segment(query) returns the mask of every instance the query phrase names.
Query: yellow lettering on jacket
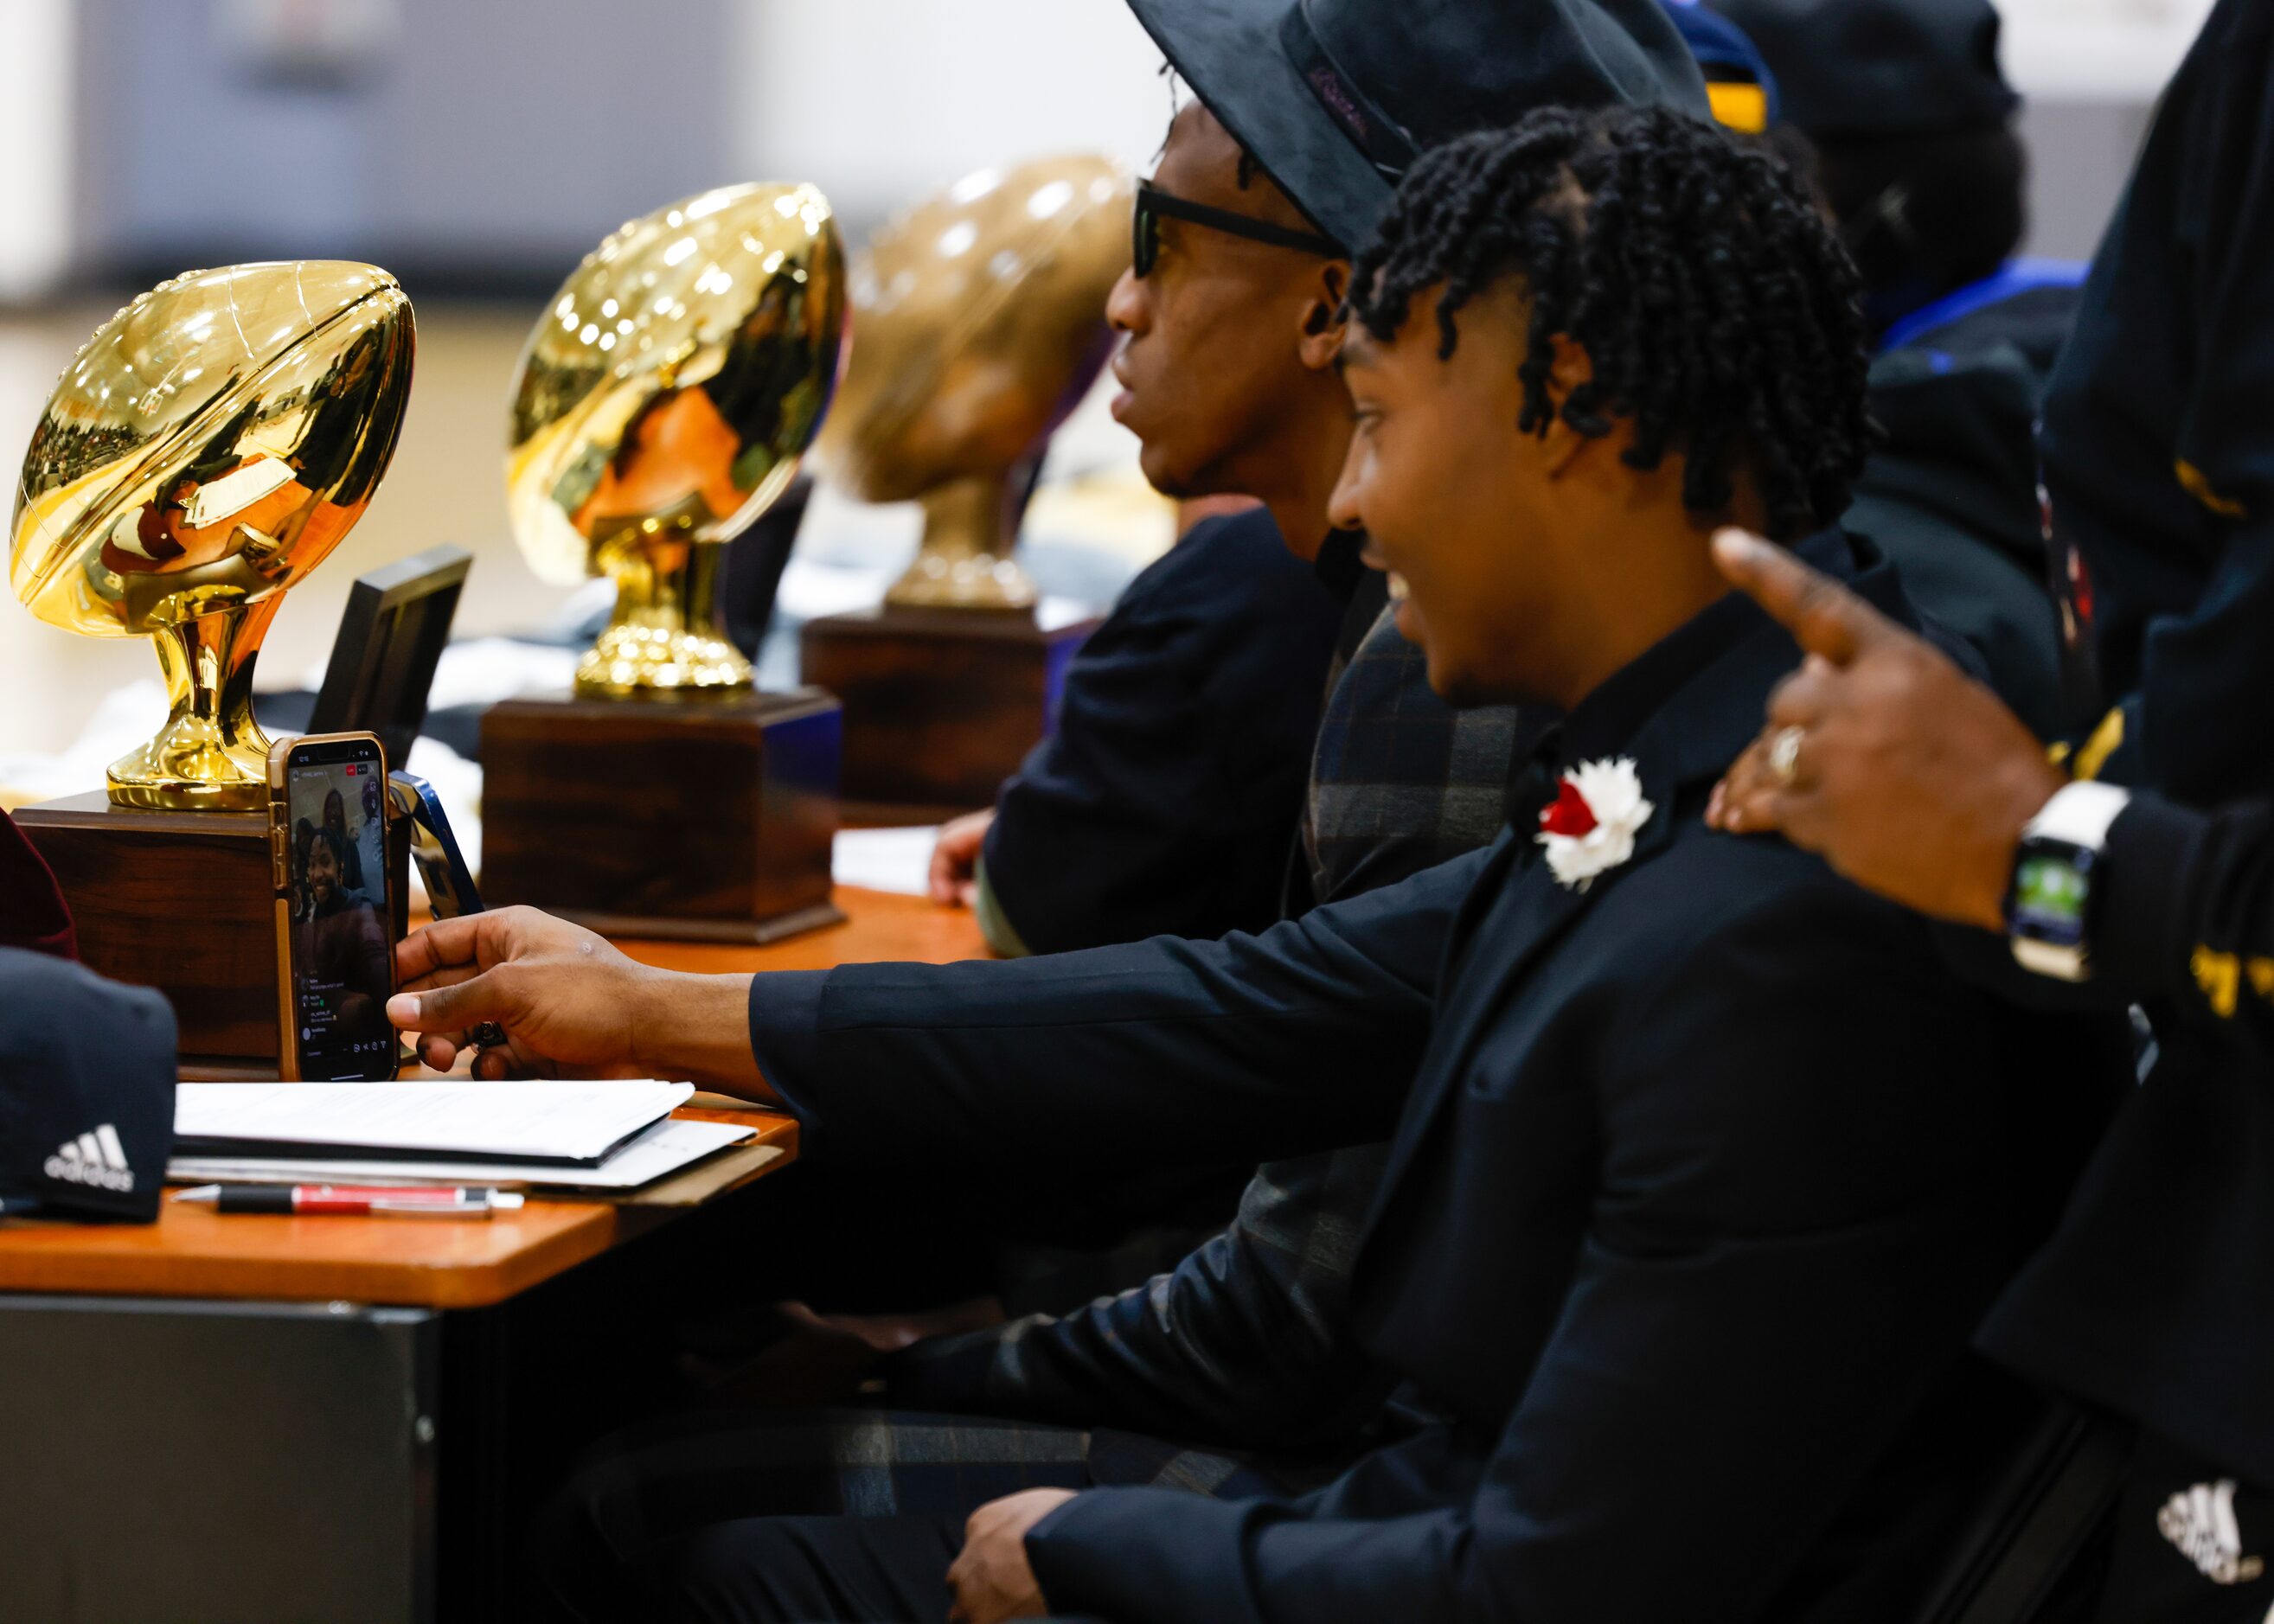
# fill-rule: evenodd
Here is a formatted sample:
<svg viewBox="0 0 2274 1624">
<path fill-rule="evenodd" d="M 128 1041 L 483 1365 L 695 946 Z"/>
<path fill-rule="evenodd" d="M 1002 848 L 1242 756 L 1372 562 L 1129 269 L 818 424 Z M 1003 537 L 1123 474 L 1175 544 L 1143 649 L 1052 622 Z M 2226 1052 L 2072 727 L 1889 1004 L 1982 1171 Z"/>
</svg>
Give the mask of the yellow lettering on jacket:
<svg viewBox="0 0 2274 1624">
<path fill-rule="evenodd" d="M 2110 756 L 2123 742 L 2125 729 L 2124 713 L 2120 708 L 2110 710 L 2074 756 L 2073 777 L 2087 781 L 2097 779 Z"/>
<path fill-rule="evenodd" d="M 2201 470 L 2183 458 L 2175 462 L 2175 476 L 2184 491 L 2204 508 L 2221 516 L 2232 519 L 2241 519 L 2248 516 L 2246 508 L 2240 503 L 2219 495 L 2212 487 Z"/>
<path fill-rule="evenodd" d="M 2240 974 L 2239 961 L 2233 954 L 2199 946 L 2194 951 L 2191 969 L 2212 1011 L 2223 1019 L 2232 1019 L 2235 1012 Z"/>
</svg>

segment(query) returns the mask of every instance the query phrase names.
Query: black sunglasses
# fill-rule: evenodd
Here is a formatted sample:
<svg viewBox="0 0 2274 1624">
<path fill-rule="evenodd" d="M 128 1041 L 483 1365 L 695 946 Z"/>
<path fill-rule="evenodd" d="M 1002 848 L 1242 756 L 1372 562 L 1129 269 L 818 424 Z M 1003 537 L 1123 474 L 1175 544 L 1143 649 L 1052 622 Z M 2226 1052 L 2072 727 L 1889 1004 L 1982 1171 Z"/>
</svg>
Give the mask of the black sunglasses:
<svg viewBox="0 0 2274 1624">
<path fill-rule="evenodd" d="M 1185 200 L 1141 181 L 1137 188 L 1133 214 L 1133 270 L 1137 278 L 1146 277 L 1156 262 L 1159 246 L 1159 221 L 1164 217 L 1180 220 L 1253 241 L 1334 259 L 1346 258 L 1346 250 L 1323 236 L 1276 226 L 1251 217 Z"/>
</svg>

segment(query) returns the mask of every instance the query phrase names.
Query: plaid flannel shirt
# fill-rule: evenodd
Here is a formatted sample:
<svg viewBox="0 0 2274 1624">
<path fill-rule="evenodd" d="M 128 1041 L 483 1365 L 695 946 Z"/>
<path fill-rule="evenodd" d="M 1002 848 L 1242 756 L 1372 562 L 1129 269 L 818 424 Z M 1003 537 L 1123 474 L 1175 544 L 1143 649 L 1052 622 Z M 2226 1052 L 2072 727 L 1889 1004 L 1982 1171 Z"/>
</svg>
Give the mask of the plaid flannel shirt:
<svg viewBox="0 0 2274 1624">
<path fill-rule="evenodd" d="M 1505 823 L 1508 782 L 1518 741 L 1517 712 L 1504 706 L 1457 710 L 1428 688 L 1425 654 L 1398 633 L 1384 590 L 1375 585 L 1353 598 L 1355 614 L 1380 605 L 1354 650 L 1334 668 L 1316 745 L 1301 834 L 1310 897 L 1291 896 L 1289 911 L 1370 891 L 1485 846 Z"/>
</svg>

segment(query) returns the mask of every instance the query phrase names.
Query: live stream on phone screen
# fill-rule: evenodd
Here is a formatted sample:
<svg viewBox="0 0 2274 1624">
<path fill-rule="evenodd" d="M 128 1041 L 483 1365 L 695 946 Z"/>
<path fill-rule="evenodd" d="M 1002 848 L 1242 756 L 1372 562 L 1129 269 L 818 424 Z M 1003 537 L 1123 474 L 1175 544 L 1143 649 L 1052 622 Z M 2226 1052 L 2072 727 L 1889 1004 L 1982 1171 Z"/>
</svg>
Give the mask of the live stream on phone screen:
<svg viewBox="0 0 2274 1624">
<path fill-rule="evenodd" d="M 292 852 L 290 906 L 292 980 L 302 1077 L 312 1079 L 371 1076 L 394 1052 L 395 1039 L 383 1009 L 391 988 L 390 906 L 385 853 L 384 779 L 377 759 L 315 763 L 293 759 L 287 766 L 287 798 Z"/>
</svg>

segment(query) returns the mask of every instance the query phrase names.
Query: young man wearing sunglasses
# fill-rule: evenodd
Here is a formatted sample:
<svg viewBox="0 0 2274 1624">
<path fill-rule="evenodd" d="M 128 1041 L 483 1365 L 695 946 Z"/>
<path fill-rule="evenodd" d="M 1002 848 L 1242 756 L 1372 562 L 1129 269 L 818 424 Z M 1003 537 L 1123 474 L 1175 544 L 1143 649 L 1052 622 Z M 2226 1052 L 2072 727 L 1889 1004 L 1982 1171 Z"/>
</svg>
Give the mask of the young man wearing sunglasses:
<svg viewBox="0 0 2274 1624">
<path fill-rule="evenodd" d="M 1133 8 L 1198 100 L 1179 111 L 1135 213 L 1133 266 L 1109 298 L 1108 316 L 1124 336 L 1114 415 L 1142 442 L 1142 470 L 1157 489 L 1179 500 L 1231 494 L 1258 499 L 1263 511 L 1232 521 L 1246 546 L 1273 532 L 1347 608 L 1300 812 L 1301 840 L 1285 878 L 1288 911 L 1390 880 L 1482 845 L 1498 826 L 1511 732 L 1507 712 L 1459 716 L 1430 696 L 1413 654 L 1383 625 L 1382 577 L 1358 566 L 1356 538 L 1333 536 L 1325 501 L 1350 434 L 1349 408 L 1332 370 L 1350 252 L 1365 242 L 1400 172 L 1422 147 L 1544 103 L 1669 101 L 1705 113 L 1703 83 L 1657 0 L 1544 0 L 1483 9 L 1437 0 L 1403 20 L 1359 0 L 1245 0 L 1229 7 L 1180 0 L 1132 0 Z M 1047 951 L 1213 927 L 1180 873 L 1175 842 L 1191 835 L 1193 796 L 1169 807 L 1144 778 L 1186 783 L 1136 708 L 1161 703 L 1160 667 L 1112 671 L 1121 704 L 1083 717 L 1084 662 L 1077 659 L 1060 732 L 1005 790 L 997 814 L 951 826 L 934 861 L 934 895 L 976 898 L 1027 946 Z M 1221 719 L 1185 726 L 1182 737 L 1205 752 Z M 1082 876 L 1103 865 L 1114 882 L 1108 896 Z M 1111 620 L 1091 650 L 1115 649 Z M 1164 918 L 1163 897 L 1193 916 Z M 1261 686 L 1241 703 L 1270 707 Z M 1307 670 L 1284 680 L 1316 688 Z"/>
<path fill-rule="evenodd" d="M 1164 933 L 1207 936 L 1266 927 L 1279 917 L 1284 862 L 1303 800 L 1322 695 L 1344 601 L 1282 541 L 1268 511 L 1204 517 L 1132 583 L 1067 669 L 1053 735 L 1037 746 L 988 810 L 948 823 L 935 849 L 930 883 L 935 900 L 973 906 L 991 946 L 1007 956 L 1067 951 Z M 1201 208 L 1224 229 L 1277 244 L 1297 254 L 1340 258 L 1341 250 L 1314 233 L 1280 230 L 1252 218 Z M 1159 255 L 1158 209 L 1188 207 L 1148 189 L 1136 199 L 1134 258 L 1141 277 Z M 1215 373 L 1192 392 L 1204 403 L 1225 373 Z"/>
<path fill-rule="evenodd" d="M 1265 925 L 1280 915 L 1291 883 L 1301 905 L 1340 887 L 1305 860 L 1285 873 L 1298 823 L 1315 852 L 1314 761 L 1342 760 L 1338 738 L 1319 739 L 1317 703 L 1382 606 L 1378 589 L 1364 593 L 1354 538 L 1331 538 L 1323 501 L 1349 432 L 1348 406 L 1331 369 L 1348 252 L 1317 228 L 1207 106 L 1206 88 L 1174 117 L 1154 176 L 1141 186 L 1133 208 L 1133 265 L 1109 297 L 1108 315 L 1125 342 L 1115 360 L 1115 417 L 1139 437 L 1147 479 L 1171 498 L 1253 497 L 1260 508 L 1205 521 L 1136 583 L 1069 670 L 1059 728 L 1005 787 L 993 810 L 948 826 L 934 855 L 933 895 L 976 906 L 998 951 L 1057 951 L 1166 933 L 1206 936 Z M 1497 794 L 1476 820 L 1437 816 L 1367 819 L 1375 883 L 1480 845 L 1498 819 Z M 1226 634 L 1254 641 L 1249 603 L 1267 583 L 1285 612 L 1328 629 L 1306 658 L 1264 663 Z M 1276 836 L 1268 863 L 1225 839 L 1267 798 Z M 1292 756 L 1293 794 L 1241 777 Z M 1277 726 L 1291 695 L 1309 710 L 1299 741 Z M 1446 781 L 1444 760 L 1412 770 L 1414 787 Z M 1502 773 L 1480 763 L 1474 787 L 1495 793 Z M 1449 733 L 1450 714 L 1426 703 L 1420 717 Z M 1484 763 L 1490 741 L 1461 753 L 1464 762 Z M 1216 595 L 1213 605 L 1191 602 L 1186 583 Z M 1347 702 L 1334 732 L 1345 736 L 1353 722 Z M 1381 849 L 1386 838 L 1409 849 L 1409 861 Z"/>
</svg>

